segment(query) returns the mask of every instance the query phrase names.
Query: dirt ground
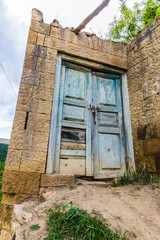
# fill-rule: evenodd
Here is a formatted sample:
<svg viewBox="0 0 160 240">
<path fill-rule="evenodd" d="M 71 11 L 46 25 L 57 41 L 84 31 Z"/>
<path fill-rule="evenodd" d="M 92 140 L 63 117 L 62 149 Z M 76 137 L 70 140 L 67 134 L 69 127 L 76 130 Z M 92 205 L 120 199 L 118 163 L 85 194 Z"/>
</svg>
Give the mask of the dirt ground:
<svg viewBox="0 0 160 240">
<path fill-rule="evenodd" d="M 101 182 L 80 180 L 78 184 L 68 187 L 59 188 L 41 189 L 41 194 L 43 201 L 39 202 L 29 202 L 20 205 L 16 205 L 12 230 L 16 237 L 15 240 L 39 240 L 44 239 L 47 235 L 46 215 L 44 211 L 47 207 L 52 207 L 54 202 L 69 203 L 67 202 L 73 201 L 74 205 L 87 210 L 90 214 L 94 210 L 101 214 L 108 222 L 112 229 L 121 229 L 122 231 L 127 233 L 128 239 L 147 240 L 160 240 L 160 187 L 153 190 L 151 186 L 145 186 L 141 187 L 132 185 L 114 188 L 104 182 Z M 36 231 L 30 231 L 30 225 L 37 224 L 41 227 Z"/>
</svg>

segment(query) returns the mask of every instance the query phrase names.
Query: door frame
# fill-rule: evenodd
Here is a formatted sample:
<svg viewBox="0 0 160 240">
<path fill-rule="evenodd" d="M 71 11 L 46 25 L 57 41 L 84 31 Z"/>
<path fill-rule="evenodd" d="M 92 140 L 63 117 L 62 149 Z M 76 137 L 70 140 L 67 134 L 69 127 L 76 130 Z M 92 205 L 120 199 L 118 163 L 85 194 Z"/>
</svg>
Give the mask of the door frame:
<svg viewBox="0 0 160 240">
<path fill-rule="evenodd" d="M 72 57 L 68 55 L 63 54 L 59 54 L 56 61 L 56 70 L 54 86 L 54 93 L 53 100 L 51 117 L 50 126 L 49 140 L 46 172 L 48 174 L 58 173 L 59 167 L 56 162 L 57 162 L 55 158 L 57 137 L 57 125 L 58 111 L 59 99 L 61 88 L 61 84 L 63 84 L 62 69 L 62 65 L 63 61 L 67 61 L 76 64 L 81 65 L 85 67 L 94 69 L 103 72 L 111 72 L 117 74 L 117 73 L 121 75 L 122 106 L 123 112 L 124 129 L 125 141 L 125 147 L 126 157 L 125 155 L 126 166 L 131 167 L 135 171 L 135 165 L 133 145 L 131 122 L 129 102 L 128 88 L 127 79 L 127 72 L 125 71 L 90 61 L 81 59 L 76 57 Z M 86 162 L 86 176 L 93 176 L 93 169 L 91 157 L 91 152 L 88 152 L 89 156 Z M 110 173 L 112 174 L 107 177 L 117 177 L 117 174 Z M 124 175 L 126 168 L 120 173 Z M 89 129 L 87 135 L 91 134 Z"/>
</svg>

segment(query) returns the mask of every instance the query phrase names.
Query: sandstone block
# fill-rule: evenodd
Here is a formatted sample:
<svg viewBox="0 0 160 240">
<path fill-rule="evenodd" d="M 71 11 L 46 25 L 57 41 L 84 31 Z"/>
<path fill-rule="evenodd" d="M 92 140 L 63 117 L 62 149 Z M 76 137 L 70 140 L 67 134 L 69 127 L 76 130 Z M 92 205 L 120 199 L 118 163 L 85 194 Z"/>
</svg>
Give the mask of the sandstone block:
<svg viewBox="0 0 160 240">
<path fill-rule="evenodd" d="M 41 99 L 45 101 L 52 101 L 53 99 L 53 89 L 49 88 L 46 88 L 40 87 L 39 95 L 40 99 Z"/>
<path fill-rule="evenodd" d="M 5 170 L 11 171 L 12 170 L 19 171 L 21 159 L 22 159 L 22 150 L 20 150 L 9 148 L 8 150 L 7 157 L 5 165 Z"/>
<path fill-rule="evenodd" d="M 31 100 L 33 89 L 33 85 L 22 83 L 21 82 L 18 96 L 17 107 L 16 105 L 16 110 L 23 111 L 28 111 L 30 106 Z"/>
<path fill-rule="evenodd" d="M 23 65 L 24 69 L 29 69 L 34 71 L 36 69 L 37 61 L 37 56 L 33 55 L 30 55 L 26 53 L 24 63 L 24 67 Z"/>
<path fill-rule="evenodd" d="M 44 34 L 38 33 L 37 44 L 38 45 L 39 45 L 43 46 L 44 42 L 45 36 Z"/>
<path fill-rule="evenodd" d="M 152 125 L 148 125 L 146 131 L 146 139 L 154 139 L 158 138 L 157 128 L 155 124 L 150 124 Z"/>
<path fill-rule="evenodd" d="M 48 47 L 49 48 L 53 48 L 57 50 L 58 50 L 62 49 L 62 45 L 65 43 L 63 41 L 52 36 L 46 36 L 45 39 L 44 46 Z"/>
<path fill-rule="evenodd" d="M 28 39 L 28 43 L 36 44 L 37 38 L 37 32 L 31 31 L 29 31 Z"/>
<path fill-rule="evenodd" d="M 47 48 L 47 57 L 48 59 L 52 59 L 56 60 L 57 56 L 57 50 L 51 48 Z"/>
<path fill-rule="evenodd" d="M 20 130 L 24 130 L 26 115 L 26 111 L 23 111 L 17 110 L 15 114 L 14 120 L 12 128 L 14 131 L 14 132 Z"/>
<path fill-rule="evenodd" d="M 30 69 L 24 69 L 23 72 L 21 82 L 24 83 L 30 84 L 32 85 L 39 86 L 40 78 L 40 73 L 38 71 L 34 71 Z"/>
<path fill-rule="evenodd" d="M 127 51 L 126 49 L 127 45 L 123 43 L 115 42 L 112 42 L 114 41 L 110 42 L 111 45 L 110 50 L 110 54 L 111 54 L 122 57 L 123 58 L 127 58 Z"/>
<path fill-rule="evenodd" d="M 75 177 L 74 175 L 70 175 L 54 174 L 43 174 L 45 175 L 41 175 L 41 179 L 40 186 L 43 187 L 61 186 L 69 185 L 75 183 Z"/>
<path fill-rule="evenodd" d="M 32 20 L 38 21 L 39 22 L 43 22 L 43 13 L 37 9 L 35 8 L 33 8 L 32 11 Z"/>
<path fill-rule="evenodd" d="M 10 232 L 5 230 L 1 230 L 0 235 L 0 240 L 10 240 L 11 238 Z"/>
<path fill-rule="evenodd" d="M 1 215 L 2 229 L 8 231 L 9 231 L 11 227 L 11 222 L 13 214 L 13 206 L 2 204 L 1 203 L 1 207 L 2 217 Z M 9 239 L 6 238 L 1 238 L 7 240 Z M 2 232 L 1 233 L 2 235 Z"/>
<path fill-rule="evenodd" d="M 46 48 L 42 46 L 33 44 L 32 43 L 28 43 L 27 46 L 26 50 L 26 54 L 38 56 L 36 57 L 42 57 L 42 58 L 46 57 Z"/>
<path fill-rule="evenodd" d="M 60 37 L 59 36 L 59 27 L 53 26 L 51 26 L 51 30 L 50 35 L 55 37 L 56 38 Z"/>
<path fill-rule="evenodd" d="M 39 99 L 39 90 L 40 92 L 39 86 L 33 86 L 32 96 L 30 102 L 29 108 L 28 108 L 30 113 L 30 111 L 33 112 L 37 112 L 38 111 Z M 28 122 L 31 122 L 29 120 L 31 119 L 29 118 L 28 117 Z"/>
<path fill-rule="evenodd" d="M 44 173 L 45 171 L 46 164 L 47 152 L 47 148 L 46 150 L 42 149 L 44 151 L 37 151 L 33 144 L 33 148 L 32 151 L 23 151 L 22 160 L 20 166 L 20 170 L 21 172 L 25 172 L 30 174 L 31 173 Z M 22 192 L 25 193 L 29 193 L 27 192 Z"/>
<path fill-rule="evenodd" d="M 56 60 L 54 59 L 48 59 L 38 58 L 38 60 L 36 70 L 39 71 L 47 73 L 55 73 L 56 65 Z"/>
<path fill-rule="evenodd" d="M 21 194 L 38 194 L 39 188 L 40 173 L 27 172 L 11 171 L 4 171 L 2 182 L 2 192 L 10 194 L 20 193 Z"/>
<path fill-rule="evenodd" d="M 95 35 L 92 36 L 93 48 L 96 50 L 98 50 L 98 42 L 99 38 Z"/>
<path fill-rule="evenodd" d="M 156 155 L 155 158 L 156 168 L 156 172 L 159 173 L 160 173 L 160 155 Z"/>
<path fill-rule="evenodd" d="M 146 140 L 144 143 L 144 149 L 145 155 L 159 155 L 160 153 L 160 139 L 154 139 L 150 140 Z"/>
<path fill-rule="evenodd" d="M 54 88 L 55 73 L 52 74 L 48 73 L 42 73 L 41 75 L 40 82 L 40 86 L 47 89 L 48 88 L 49 90 L 49 88 L 53 90 Z"/>
<path fill-rule="evenodd" d="M 50 127 L 50 115 L 36 113 L 33 117 L 33 119 L 35 119 L 34 131 L 37 132 L 48 132 Z"/>
<path fill-rule="evenodd" d="M 48 124 L 47 127 L 41 129 L 41 131 L 39 132 L 34 131 L 33 140 L 33 147 L 34 151 L 43 152 L 45 152 L 46 153 L 48 148 L 48 144 L 49 134 L 50 127 Z"/>
<path fill-rule="evenodd" d="M 3 193 L 2 198 L 1 204 L 11 205 L 20 204 L 27 201 L 36 201 L 38 197 L 38 195 L 21 194 L 11 194 Z"/>
<path fill-rule="evenodd" d="M 33 133 L 32 131 L 29 131 L 26 129 L 13 132 L 15 131 L 12 129 L 12 133 L 10 143 L 11 148 L 14 149 L 20 150 L 27 149 L 31 149 L 32 145 L 32 141 Z"/>
<path fill-rule="evenodd" d="M 30 30 L 33 31 L 47 35 L 49 35 L 50 29 L 50 25 L 49 24 L 45 24 L 37 21 L 36 20 L 32 20 L 31 23 Z"/>
<path fill-rule="evenodd" d="M 38 109 L 38 113 L 51 115 L 52 105 L 52 101 L 45 101 L 40 99 Z"/>
</svg>

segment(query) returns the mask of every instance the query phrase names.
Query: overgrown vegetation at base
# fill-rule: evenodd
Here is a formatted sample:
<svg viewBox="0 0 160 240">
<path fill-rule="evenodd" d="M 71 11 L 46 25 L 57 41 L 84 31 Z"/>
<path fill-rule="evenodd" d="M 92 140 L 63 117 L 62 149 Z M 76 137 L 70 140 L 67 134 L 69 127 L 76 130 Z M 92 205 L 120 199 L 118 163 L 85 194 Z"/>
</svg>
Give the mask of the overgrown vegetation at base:
<svg viewBox="0 0 160 240">
<path fill-rule="evenodd" d="M 0 201 L 1 203 L 2 195 L 1 191 L 2 183 L 2 178 L 4 170 L 5 164 L 5 159 L 4 158 L 0 160 Z"/>
<path fill-rule="evenodd" d="M 142 29 L 150 22 L 158 16 L 160 15 L 160 1 L 158 0 L 143 0 L 140 2 L 135 2 L 134 7 L 130 9 L 127 5 L 128 0 L 120 0 L 120 6 L 119 8 L 121 16 L 118 19 L 116 15 L 113 21 L 110 25 L 109 35 L 108 37 L 116 41 L 118 41 L 123 42 L 121 41 L 129 42 L 136 36 L 137 36 L 138 32 Z"/>
<path fill-rule="evenodd" d="M 159 182 L 160 184 L 160 176 L 157 175 L 157 174 L 150 171 L 148 166 L 144 166 L 142 169 L 141 173 L 138 173 L 130 171 L 128 174 L 124 174 L 123 176 L 112 180 L 111 185 L 114 187 L 121 185 L 135 184 L 136 183 L 142 185 L 151 184 L 152 188 L 160 187 Z"/>
<path fill-rule="evenodd" d="M 93 216 L 89 215 L 87 211 L 83 210 L 78 207 L 73 206 L 72 202 L 69 203 L 62 206 L 58 204 L 54 204 L 54 208 L 52 209 L 47 209 L 46 211 L 48 215 L 49 219 L 47 221 L 49 231 L 49 235 L 44 239 L 47 240 L 51 240 L 55 239 L 60 240 L 64 239 L 73 240 L 108 240 L 126 240 L 126 237 L 117 232 L 113 232 L 109 227 L 105 221 L 105 220 L 100 218 L 95 212 L 93 212 Z"/>
</svg>

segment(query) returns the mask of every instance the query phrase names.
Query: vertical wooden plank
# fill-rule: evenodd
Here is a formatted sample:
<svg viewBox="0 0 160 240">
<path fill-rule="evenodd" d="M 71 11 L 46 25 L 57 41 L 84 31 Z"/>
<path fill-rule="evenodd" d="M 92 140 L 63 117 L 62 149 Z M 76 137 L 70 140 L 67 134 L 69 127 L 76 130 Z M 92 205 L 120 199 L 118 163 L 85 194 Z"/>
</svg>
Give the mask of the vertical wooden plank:
<svg viewBox="0 0 160 240">
<path fill-rule="evenodd" d="M 93 176 L 93 168 L 91 152 L 91 137 L 92 125 L 91 127 L 92 121 L 92 115 L 90 110 L 89 109 L 89 105 L 91 104 L 92 100 L 92 77 L 91 73 L 88 72 L 87 75 L 87 87 L 86 92 L 87 90 L 86 99 L 86 106 L 87 104 L 86 113 L 86 126 L 87 124 L 86 133 L 86 176 Z"/>
<path fill-rule="evenodd" d="M 123 100 L 124 118 L 124 123 L 126 143 L 126 148 L 127 160 L 128 166 L 131 166 L 132 164 L 132 167 L 135 171 L 135 162 L 134 158 L 133 141 L 132 136 L 131 119 L 130 112 L 129 101 L 128 88 L 127 79 L 127 75 L 128 74 L 124 73 L 122 75 L 122 90 Z"/>
<path fill-rule="evenodd" d="M 116 82 L 116 102 L 117 102 L 116 104 L 118 108 L 118 119 L 120 134 L 120 147 L 121 151 L 120 149 L 121 159 L 120 157 L 121 161 L 121 172 L 122 176 L 124 174 L 126 170 L 125 155 L 125 140 L 124 133 L 123 120 L 122 107 L 122 103 L 121 88 L 120 79 L 117 79 Z"/>
<path fill-rule="evenodd" d="M 64 85 L 65 77 L 65 66 L 62 66 L 61 82 L 60 86 L 60 90 L 59 103 L 57 122 L 56 140 L 55 148 L 55 152 L 54 171 L 57 173 L 59 173 L 59 167 L 60 151 L 61 135 L 62 116 L 63 104 Z"/>
<path fill-rule="evenodd" d="M 99 154 L 100 149 L 99 148 L 99 143 L 98 128 L 97 113 L 95 117 L 92 113 L 93 132 L 93 142 L 92 146 L 94 165 L 94 175 L 95 177 L 98 173 L 100 169 Z M 98 90 L 99 92 L 97 77 L 95 76 L 93 76 L 93 104 L 96 106 L 98 106 Z"/>
<path fill-rule="evenodd" d="M 54 163 L 55 148 L 56 130 L 57 121 L 58 105 L 59 94 L 60 84 L 61 66 L 62 62 L 60 57 L 57 58 L 56 69 L 55 81 L 54 88 L 54 94 L 52 108 L 51 118 L 50 129 L 49 141 L 48 154 L 47 163 L 46 172 L 47 174 L 51 174 L 53 173 Z"/>
</svg>

